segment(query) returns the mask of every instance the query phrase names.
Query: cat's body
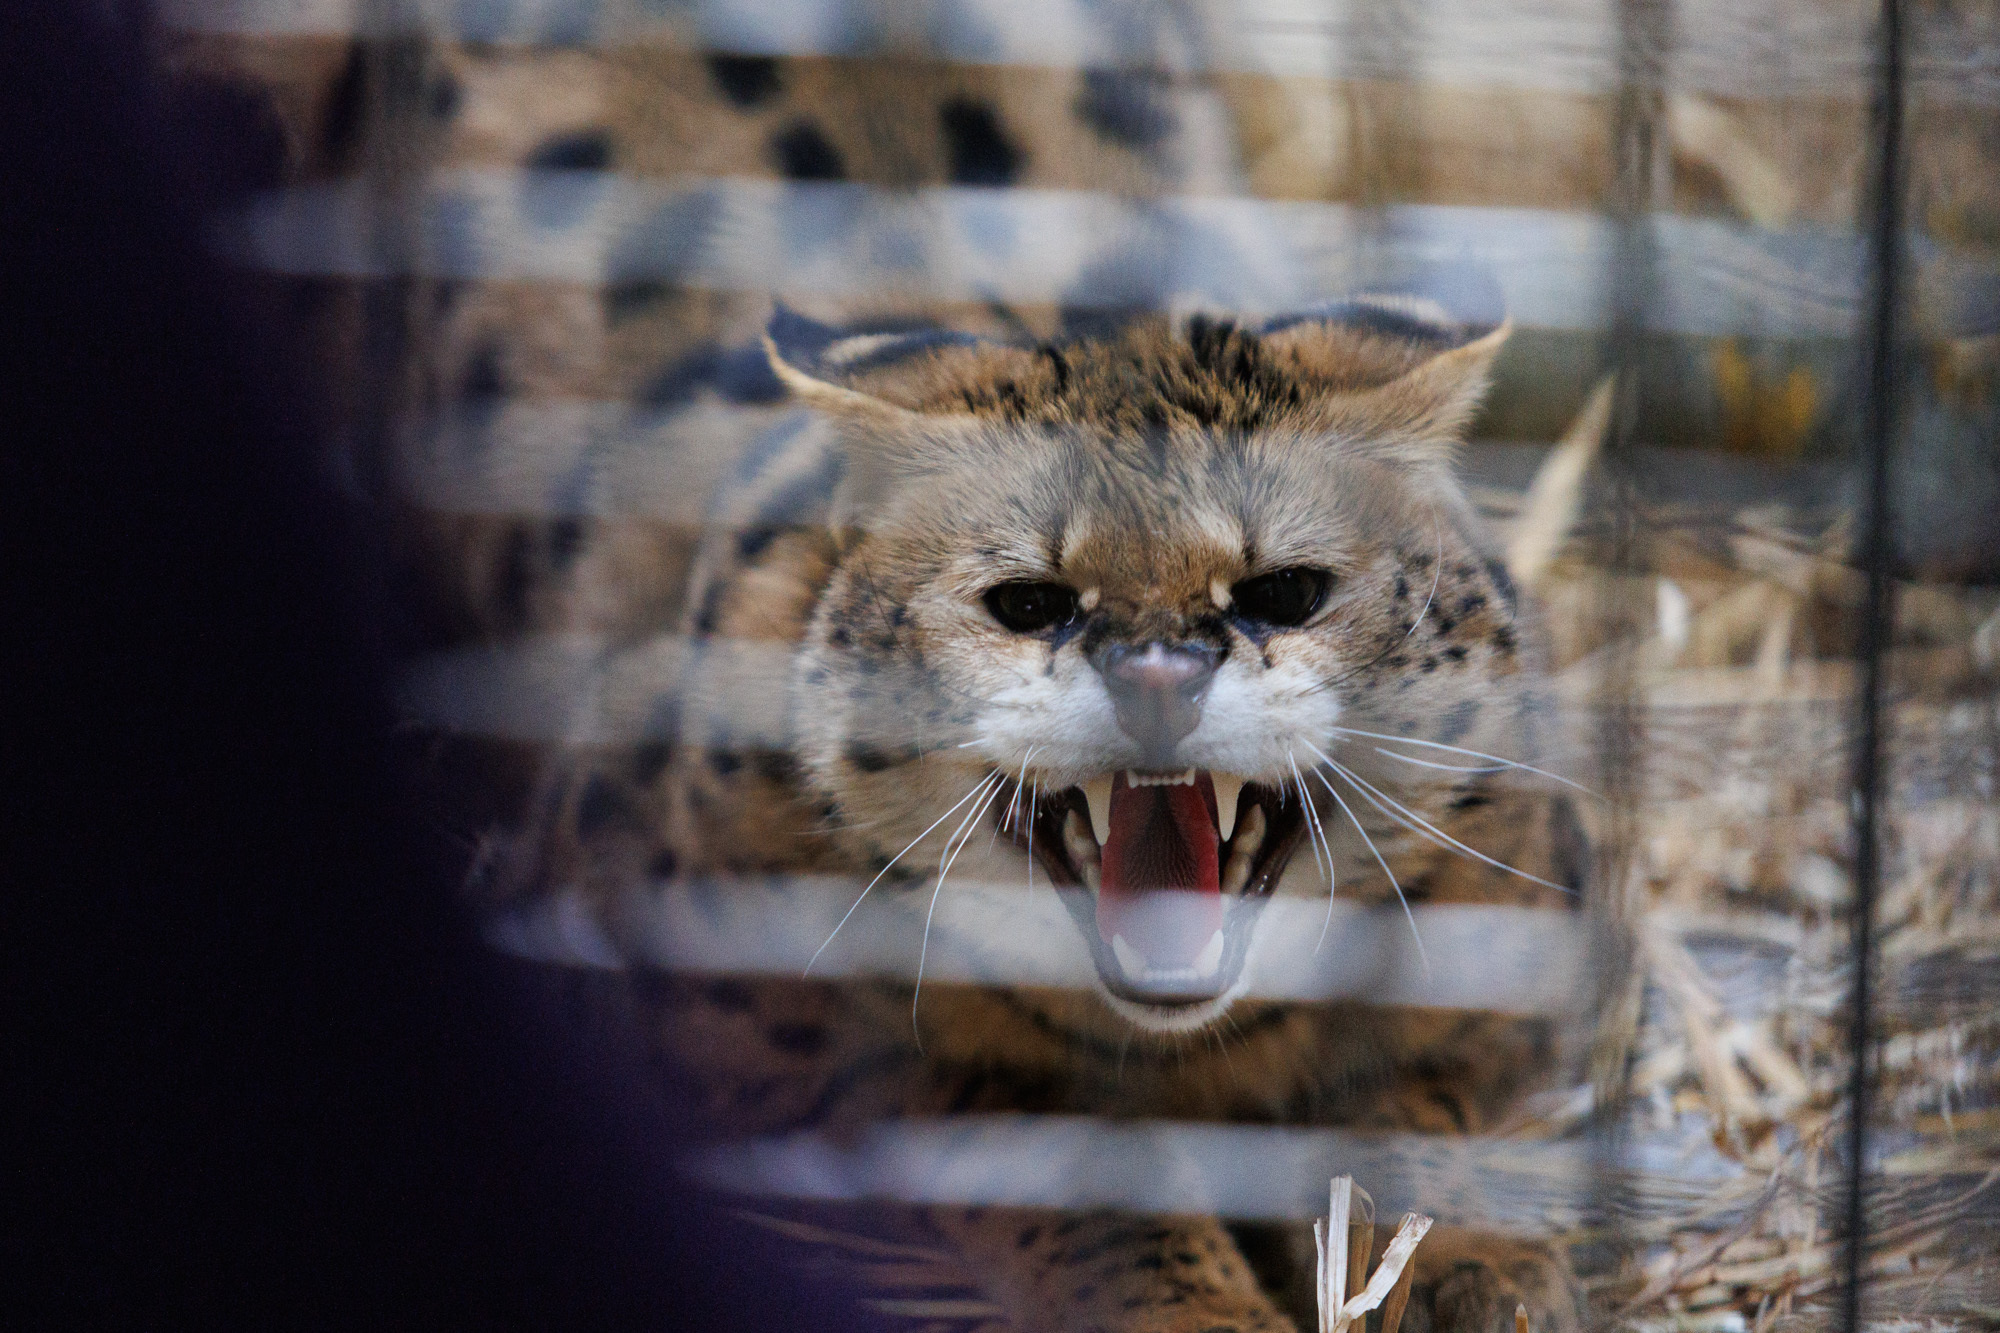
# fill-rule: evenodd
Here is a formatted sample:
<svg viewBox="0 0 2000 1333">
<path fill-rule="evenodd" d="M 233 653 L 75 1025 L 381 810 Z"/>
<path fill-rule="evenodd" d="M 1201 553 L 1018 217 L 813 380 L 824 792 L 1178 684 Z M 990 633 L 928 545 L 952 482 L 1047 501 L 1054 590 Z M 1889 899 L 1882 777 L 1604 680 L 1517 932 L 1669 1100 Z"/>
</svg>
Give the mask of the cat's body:
<svg viewBox="0 0 2000 1333">
<path fill-rule="evenodd" d="M 1183 61 L 1176 7 L 1079 5 L 1078 32 L 1107 31 L 1132 58 L 1101 69 L 955 63 L 885 48 L 866 58 L 782 57 L 654 43 L 562 48 L 279 37 L 192 43 L 182 58 L 270 96 L 284 183 L 518 168 L 467 234 L 494 265 L 329 302 L 333 359 L 348 374 L 369 363 L 362 332 L 410 323 L 410 409 L 431 422 L 379 465 L 430 602 L 428 644 L 481 654 L 588 641 L 602 669 L 574 708 L 597 721 L 489 742 L 461 770 L 506 791 L 522 753 L 543 775 L 512 848 L 479 883 L 499 913 L 577 903 L 626 973 L 647 1028 L 719 1136 L 853 1130 L 872 1119 L 1004 1110 L 1460 1134 L 1481 1129 L 1555 1067 L 1555 1022 L 1477 1012 L 1280 1003 L 1236 991 L 1255 971 L 1262 893 L 1323 903 L 1330 855 L 1339 897 L 1401 922 L 1385 863 L 1410 901 L 1570 907 L 1588 857 L 1561 789 L 1434 746 L 1538 760 L 1533 631 L 1448 465 L 1493 346 L 1485 331 L 1379 304 L 1255 333 L 1144 320 L 1103 336 L 1108 310 L 1161 305 L 1187 291 L 1301 291 L 1285 237 L 1216 232 L 1199 203 L 1217 194 L 1339 199 L 1356 93 L 1312 83 L 1207 76 L 1214 50 Z M 948 837 L 970 816 L 953 881 L 1026 886 L 1031 827 L 1039 886 L 1062 883 L 1093 982 L 1056 989 L 892 981 L 648 972 L 649 901 L 661 885 L 812 875 L 923 916 Z M 1201 1330 L 1279 1327 L 1312 1316 L 1263 1245 L 1255 1273 L 1221 1219 L 1073 1216 L 937 1207 L 909 1217 L 976 1299 L 915 1326 Z M 1486 1327 L 1525 1296 L 1543 1333 L 1576 1319 L 1555 1267 L 1520 1250 L 1437 1231 L 1419 1251 L 1420 1287 L 1405 1326 Z M 814 415 L 715 390 L 782 285 L 809 299 L 831 277 L 818 310 L 1022 333 L 1019 345 L 847 338 L 794 325 L 779 347 Z M 1043 236 L 986 207 L 1014 192 L 1087 205 L 1060 274 Z M 992 260 L 1028 294 L 1001 308 L 954 279 L 962 252 Z M 1551 153 L 1500 152 L 1508 191 L 1542 189 Z M 668 187 L 661 207 L 603 214 L 604 186 Z M 596 253 L 604 266 L 514 270 L 510 255 Z M 1238 879 L 1229 862 L 1257 812 L 1266 840 Z M 770 213 L 769 252 L 741 251 L 740 221 Z M 1132 787 L 1124 776 L 1191 769 L 1192 785 Z M 1511 871 L 1411 831 L 1416 820 Z M 1336 736 L 1336 725 L 1426 744 Z M 1301 819 L 1303 785 L 1328 836 Z"/>
<path fill-rule="evenodd" d="M 1344 899 L 1573 907 L 1588 855 L 1562 789 L 1439 747 L 1529 759 L 1538 740 L 1532 631 L 1450 472 L 1450 443 L 1476 399 L 1498 333 L 1360 303 L 1259 333 L 1197 320 L 1178 333 L 1158 319 L 1059 345 L 1008 347 L 936 334 L 845 339 L 781 316 L 778 372 L 816 410 L 748 446 L 719 490 L 678 629 L 686 648 L 652 700 L 657 740 L 558 765 L 544 788 L 523 892 L 579 889 L 613 942 L 629 942 L 662 881 L 829 874 L 922 909 L 946 860 L 959 882 L 1026 884 L 1031 826 L 1038 881 L 1061 887 L 1099 972 L 1095 991 L 927 984 L 914 1023 L 908 982 L 682 979 L 648 989 L 648 1024 L 725 1137 L 854 1127 L 877 1118 L 1007 1110 L 1460 1133 L 1479 1130 L 1552 1071 L 1557 1032 L 1551 1020 L 1462 1012 L 1280 1003 L 1242 996 L 1267 894 L 1325 899 L 1327 856 Z M 1216 1220 L 1057 1219 L 940 1209 L 926 1219 L 1018 1327 L 1279 1328 L 1284 1320 Z M 1550 1328 L 1575 1318 L 1546 1263 L 1501 1278 L 1501 1264 L 1428 1271 L 1418 1308 L 1446 1321 L 1528 1296 Z"/>
</svg>

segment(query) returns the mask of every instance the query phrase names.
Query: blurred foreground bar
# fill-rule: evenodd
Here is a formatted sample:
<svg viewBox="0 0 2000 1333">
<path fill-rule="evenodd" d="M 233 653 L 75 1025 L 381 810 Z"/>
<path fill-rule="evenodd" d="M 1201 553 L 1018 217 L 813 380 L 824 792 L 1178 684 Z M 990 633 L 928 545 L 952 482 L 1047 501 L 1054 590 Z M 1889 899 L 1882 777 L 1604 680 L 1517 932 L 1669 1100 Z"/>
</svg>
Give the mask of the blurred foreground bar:
<svg viewBox="0 0 2000 1333">
<path fill-rule="evenodd" d="M 932 887 L 878 885 L 836 935 L 835 927 L 856 900 L 858 884 L 843 878 L 747 877 L 738 881 L 658 884 L 621 898 L 615 915 L 623 925 L 614 940 L 581 898 L 565 894 L 489 922 L 489 940 L 515 956 L 580 966 L 617 968 L 626 962 L 678 972 L 791 976 L 850 977 L 915 978 Z M 1409 921 L 1394 902 L 1370 908 L 1336 897 L 1330 914 L 1326 901 L 1283 896 L 1266 902 L 1246 982 L 1250 996 L 1309 1001 L 1348 999 L 1380 1004 L 1572 1015 L 1591 1002 L 1586 988 L 1594 973 L 1589 924 L 1577 914 L 1513 906 L 1418 905 L 1412 914 L 1430 966 L 1424 969 Z M 938 898 L 922 973 L 926 982 L 1084 989 L 1094 986 L 1095 969 L 1073 920 L 1047 884 L 1033 889 L 967 881 L 948 881 Z"/>
<path fill-rule="evenodd" d="M 842 182 L 774 182 L 742 178 L 661 180 L 602 172 L 466 167 L 432 175 L 407 230 L 380 227 L 382 200 L 359 181 L 300 186 L 264 197 L 225 231 L 230 248 L 265 270 L 297 276 L 364 278 L 416 274 L 467 280 L 532 280 L 592 284 L 648 279 L 708 290 L 771 292 L 798 300 L 902 297 L 948 302 L 993 300 L 1117 308 L 1196 297 L 1244 312 L 1287 312 L 1348 292 L 1455 270 L 1489 273 L 1511 318 L 1525 329 L 1592 330 L 1603 327 L 1613 224 L 1590 212 L 1409 203 L 1373 210 L 1328 203 L 1203 195 L 1138 201 L 1085 191 L 938 187 L 904 192 Z M 1646 312 L 1649 330 L 1695 336 L 1842 337 L 1853 329 L 1864 254 L 1857 233 L 1815 225 L 1771 230 L 1753 224 L 1661 213 L 1649 221 L 1659 251 L 1658 299 Z M 1986 269 L 1918 238 L 1916 291 L 1932 305 L 1924 321 L 1943 330 L 1980 319 L 2000 294 Z M 1096 261 L 1110 248 L 1147 259 L 1108 269 Z"/>
<path fill-rule="evenodd" d="M 1602 1201 L 1593 1177 L 1595 1145 L 1586 1142 L 1354 1133 L 1340 1130 L 1166 1122 L 1114 1123 L 1084 1118 L 992 1116 L 877 1124 L 844 1143 L 809 1133 L 708 1149 L 685 1158 L 685 1169 L 701 1183 L 738 1193 L 795 1199 L 1119 1210 L 1140 1213 L 1216 1214 L 1232 1220 L 1296 1221 L 1324 1208 L 1327 1178 L 1344 1172 L 1366 1182 L 1380 1216 L 1418 1210 L 1446 1224 L 1531 1237 L 1574 1229 L 1596 1218 Z M 1750 1174 L 1696 1136 L 1652 1135 L 1626 1143 L 1614 1168 L 1639 1201 L 1732 1196 Z"/>
<path fill-rule="evenodd" d="M 1422 0 L 1381 12 L 1361 0 L 1209 0 L 1187 7 L 1178 50 L 1150 24 L 1115 24 L 1068 0 L 967 0 L 917 7 L 890 0 L 700 0 L 668 6 L 637 0 L 540 0 L 479 4 L 424 0 L 384 7 L 359 0 L 164 0 L 161 19 L 181 30 L 244 35 L 342 35 L 424 31 L 465 41 L 609 46 L 651 42 L 771 55 L 921 54 L 968 63 L 1093 67 L 1144 66 L 1360 78 L 1409 78 L 1431 82 L 1598 93 L 1617 88 L 1615 8 L 1601 0 Z M 1867 83 L 1870 9 L 1855 4 L 1681 0 L 1666 84 L 1672 89 L 1744 96 L 1853 95 Z M 1975 8 L 1939 6 L 1917 12 L 1911 79 L 1928 93 L 1970 102 L 2000 105 L 2000 36 Z"/>
</svg>

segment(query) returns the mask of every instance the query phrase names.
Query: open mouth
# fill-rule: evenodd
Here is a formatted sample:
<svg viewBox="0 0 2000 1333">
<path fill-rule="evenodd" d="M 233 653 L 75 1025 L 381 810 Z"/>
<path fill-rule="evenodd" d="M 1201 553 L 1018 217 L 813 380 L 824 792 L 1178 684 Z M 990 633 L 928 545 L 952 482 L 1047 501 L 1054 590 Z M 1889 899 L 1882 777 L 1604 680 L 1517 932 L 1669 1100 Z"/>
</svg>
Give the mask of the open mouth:
<svg viewBox="0 0 2000 1333">
<path fill-rule="evenodd" d="M 1090 948 L 1100 977 L 1113 996 L 1145 1005 L 1179 1007 L 1215 1000 L 1236 984 L 1244 965 L 1256 914 L 1277 883 L 1305 827 L 1302 809 L 1277 790 L 1224 773 L 1192 768 L 1170 773 L 1125 769 L 1034 798 L 1012 792 L 1027 809 L 1008 819 L 1009 801 L 997 802 L 1005 830 L 1032 855 L 1057 886 L 1087 890 L 1062 896 Z"/>
</svg>

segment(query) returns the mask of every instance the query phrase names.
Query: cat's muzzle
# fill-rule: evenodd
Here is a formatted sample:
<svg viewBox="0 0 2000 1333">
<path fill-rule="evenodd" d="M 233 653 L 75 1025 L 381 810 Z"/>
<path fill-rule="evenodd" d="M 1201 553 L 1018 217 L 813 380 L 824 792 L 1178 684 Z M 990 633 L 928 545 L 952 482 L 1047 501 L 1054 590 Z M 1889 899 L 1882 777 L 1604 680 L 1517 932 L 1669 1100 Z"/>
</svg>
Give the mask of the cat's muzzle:
<svg viewBox="0 0 2000 1333">
<path fill-rule="evenodd" d="M 1245 964 L 1257 913 L 1275 888 L 1305 828 L 1303 809 L 1280 790 L 1201 768 L 1162 772 L 1125 769 L 1099 776 L 1077 786 L 1036 795 L 1008 792 L 996 803 L 1003 830 L 1034 857 L 1059 890 L 1089 948 L 1103 986 L 1119 999 L 1169 1010 L 1211 1002 L 1235 988 Z"/>
</svg>

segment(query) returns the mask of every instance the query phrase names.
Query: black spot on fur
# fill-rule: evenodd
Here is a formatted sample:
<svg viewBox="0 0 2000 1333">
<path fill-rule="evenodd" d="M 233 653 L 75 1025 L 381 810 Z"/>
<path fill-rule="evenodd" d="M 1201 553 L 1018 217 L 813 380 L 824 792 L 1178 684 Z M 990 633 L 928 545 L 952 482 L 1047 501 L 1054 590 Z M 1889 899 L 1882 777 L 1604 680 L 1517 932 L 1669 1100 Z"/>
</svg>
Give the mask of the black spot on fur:
<svg viewBox="0 0 2000 1333">
<path fill-rule="evenodd" d="M 1079 117 L 1104 139 L 1127 149 L 1141 153 L 1153 151 L 1177 129 L 1177 119 L 1166 97 L 1166 79 L 1158 73 L 1133 70 L 1097 69 L 1084 71 L 1083 84 L 1073 106 Z"/>
<path fill-rule="evenodd" d="M 1578 895 L 1582 893 L 1587 881 L 1591 859 L 1590 843 L 1571 801 L 1566 796 L 1555 799 L 1550 812 L 1551 865 L 1554 879 Z"/>
<path fill-rule="evenodd" d="M 653 782 L 664 770 L 670 754 L 665 741 L 647 741 L 632 751 L 632 779 L 642 786 Z"/>
<path fill-rule="evenodd" d="M 1454 744 L 1468 732 L 1477 718 L 1481 707 L 1479 701 L 1469 698 L 1457 704 L 1445 717 L 1435 737 L 1442 744 Z"/>
<path fill-rule="evenodd" d="M 845 163 L 835 146 L 818 128 L 805 121 L 796 121 L 772 136 L 768 152 L 780 172 L 788 179 L 800 181 L 839 181 L 848 178 Z"/>
<path fill-rule="evenodd" d="M 514 527 L 508 534 L 502 547 L 495 580 L 494 594 L 497 610 L 507 622 L 517 623 L 526 617 L 530 593 L 535 583 L 532 536 L 525 527 Z"/>
<path fill-rule="evenodd" d="M 1497 558 L 1490 558 L 1485 561 L 1484 566 L 1489 578 L 1511 612 L 1517 609 L 1517 590 L 1503 562 Z"/>
<path fill-rule="evenodd" d="M 695 628 L 698 633 L 704 635 L 712 635 L 718 626 L 721 613 L 721 605 L 726 594 L 726 584 L 718 581 L 708 589 L 695 619 Z"/>
<path fill-rule="evenodd" d="M 1017 1237 L 1017 1248 L 1028 1249 L 1039 1237 L 1042 1229 L 1037 1225 L 1031 1225 L 1023 1230 Z"/>
<path fill-rule="evenodd" d="M 1503 625 L 1495 629 L 1491 637 L 1491 641 L 1494 647 L 1503 654 L 1512 654 L 1515 650 L 1517 645 L 1515 636 L 1511 628 Z"/>
<path fill-rule="evenodd" d="M 771 1045 L 788 1054 L 807 1057 L 820 1053 L 828 1044 L 828 1033 L 822 1025 L 802 1022 L 784 1022 L 775 1024 L 768 1030 L 767 1037 Z"/>
<path fill-rule="evenodd" d="M 711 983 L 705 988 L 704 995 L 709 1004 L 729 1012 L 749 1012 L 754 1006 L 754 993 L 749 985 L 739 980 L 723 979 Z"/>
<path fill-rule="evenodd" d="M 1006 186 L 1015 183 L 1024 157 L 1020 150 L 1007 136 L 991 104 L 961 97 L 946 102 L 939 112 L 949 157 L 949 179 L 955 184 L 979 186 Z"/>
<path fill-rule="evenodd" d="M 896 765 L 900 760 L 863 743 L 856 742 L 849 745 L 846 752 L 847 759 L 857 769 L 866 774 L 880 773 Z"/>
<path fill-rule="evenodd" d="M 538 143 L 526 156 L 523 164 L 530 169 L 555 170 L 604 170 L 611 162 L 611 148 L 609 135 L 601 130 L 587 130 L 553 136 Z"/>
<path fill-rule="evenodd" d="M 646 381 L 635 394 L 636 401 L 648 408 L 662 409 L 680 405 L 693 399 L 701 386 L 713 380 L 721 360 L 720 350 L 711 346 L 697 349 L 667 365 Z"/>
<path fill-rule="evenodd" d="M 583 521 L 574 517 L 565 517 L 554 522 L 549 530 L 548 549 L 551 566 L 558 572 L 568 568 L 580 553 L 584 544 L 585 531 Z"/>
<path fill-rule="evenodd" d="M 609 782 L 600 776 L 593 776 L 586 785 L 578 803 L 576 819 L 577 831 L 586 837 L 621 816 L 626 810 L 625 802 Z"/>
<path fill-rule="evenodd" d="M 501 358 L 501 351 L 496 341 L 486 340 L 475 347 L 468 361 L 461 382 L 461 396 L 474 399 L 487 399 L 503 396 L 505 389 L 505 380 Z"/>
<path fill-rule="evenodd" d="M 777 750 L 765 750 L 757 753 L 753 759 L 754 772 L 767 781 L 781 784 L 791 781 L 797 774 L 796 761 L 788 752 Z"/>
<path fill-rule="evenodd" d="M 651 878 L 663 880 L 672 878 L 678 871 L 678 860 L 674 852 L 668 849 L 662 849 L 649 860 L 647 867 L 647 873 Z"/>
<path fill-rule="evenodd" d="M 1060 394 L 1068 390 L 1070 379 L 1070 369 L 1068 361 L 1061 349 L 1051 344 L 1043 344 L 1037 350 L 1039 356 L 1048 361 L 1056 382 L 1056 393 Z"/>
<path fill-rule="evenodd" d="M 739 533 L 736 539 L 737 557 L 746 562 L 753 561 L 764 552 L 780 533 L 781 529 L 769 526 L 753 526 Z"/>
<path fill-rule="evenodd" d="M 635 279 L 610 283 L 605 289 L 602 300 L 606 318 L 614 323 L 632 317 L 665 298 L 671 289 L 667 283 L 654 279 Z"/>
<path fill-rule="evenodd" d="M 438 74 L 431 83 L 427 100 L 427 109 L 432 117 L 441 120 L 447 119 L 456 113 L 462 101 L 462 89 L 458 80 L 448 70 Z"/>
<path fill-rule="evenodd" d="M 1454 662 L 1463 662 L 1467 656 L 1467 650 L 1463 646 L 1453 645 L 1443 649 L 1443 656 Z"/>
<path fill-rule="evenodd" d="M 327 98 L 325 111 L 320 128 L 320 150 L 334 167 L 350 165 L 352 156 L 359 143 L 363 127 L 367 74 L 365 43 L 355 42 L 350 45 L 348 57 Z"/>
<path fill-rule="evenodd" d="M 736 55 L 716 53 L 708 56 L 705 61 L 709 75 L 726 100 L 737 109 L 751 109 L 768 100 L 780 90 L 781 84 L 777 59 L 767 56 Z"/>
<path fill-rule="evenodd" d="M 1451 807 L 1455 810 L 1464 810 L 1480 808 L 1491 804 L 1491 798 L 1480 792 L 1471 792 L 1458 798 L 1451 803 Z"/>
</svg>

